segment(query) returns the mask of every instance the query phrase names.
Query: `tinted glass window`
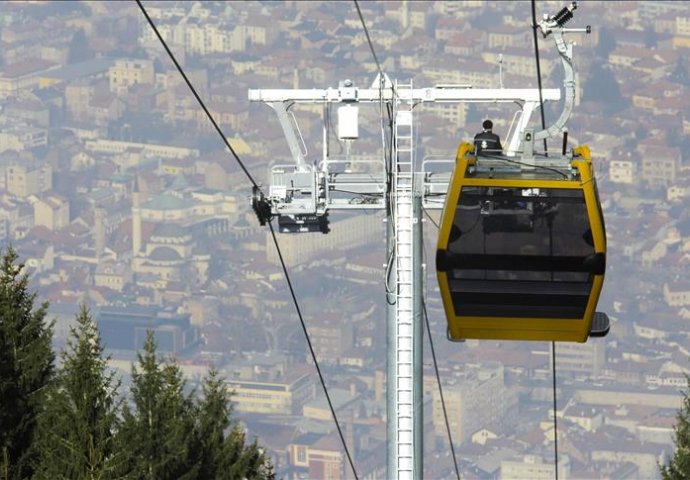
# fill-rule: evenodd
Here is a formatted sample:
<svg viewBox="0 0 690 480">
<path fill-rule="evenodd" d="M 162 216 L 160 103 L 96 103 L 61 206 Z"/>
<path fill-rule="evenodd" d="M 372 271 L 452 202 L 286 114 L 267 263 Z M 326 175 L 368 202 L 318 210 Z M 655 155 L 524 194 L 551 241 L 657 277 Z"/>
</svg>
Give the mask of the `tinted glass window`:
<svg viewBox="0 0 690 480">
<path fill-rule="evenodd" d="M 577 189 L 559 189 L 466 187 L 461 191 L 447 252 L 463 256 L 450 270 L 451 288 L 458 315 L 491 315 L 575 318 L 583 314 L 591 287 L 591 273 L 583 271 L 582 264 L 594 251 L 583 192 Z"/>
</svg>

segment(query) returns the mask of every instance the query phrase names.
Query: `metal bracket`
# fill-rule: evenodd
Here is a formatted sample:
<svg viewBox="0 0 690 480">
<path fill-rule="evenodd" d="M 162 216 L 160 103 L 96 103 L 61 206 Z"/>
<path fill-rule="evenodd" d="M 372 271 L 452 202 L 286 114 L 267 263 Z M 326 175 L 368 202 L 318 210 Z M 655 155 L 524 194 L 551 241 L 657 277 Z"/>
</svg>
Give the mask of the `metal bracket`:
<svg viewBox="0 0 690 480">
<path fill-rule="evenodd" d="M 271 203 L 266 198 L 261 190 L 255 185 L 252 190 L 251 205 L 258 219 L 261 226 L 263 226 L 268 222 L 270 222 L 272 215 Z"/>
<path fill-rule="evenodd" d="M 319 187 L 323 182 L 323 175 L 316 171 L 315 167 L 310 165 L 275 165 L 271 171 L 271 183 L 269 189 L 269 199 L 273 206 L 273 213 L 281 215 L 312 215 L 325 213 L 325 202 L 323 186 Z"/>
<path fill-rule="evenodd" d="M 565 23 L 573 18 L 573 12 L 577 7 L 577 2 L 573 1 L 569 7 L 565 7 L 554 16 L 547 16 L 538 24 L 545 38 L 552 33 L 565 72 L 564 79 L 564 88 L 565 94 L 563 110 L 555 123 L 546 129 L 534 133 L 533 140 L 541 140 L 547 138 L 553 138 L 562 133 L 574 107 L 575 99 L 575 77 L 572 59 L 573 43 L 566 44 L 563 38 L 563 33 L 570 32 L 577 32 L 590 33 L 591 29 L 589 26 L 583 29 L 568 29 L 564 28 Z"/>
<path fill-rule="evenodd" d="M 523 147 L 522 152 L 522 160 L 530 160 L 534 158 L 534 141 L 535 137 L 534 130 L 530 128 L 525 129 L 522 137 L 522 143 Z"/>
</svg>

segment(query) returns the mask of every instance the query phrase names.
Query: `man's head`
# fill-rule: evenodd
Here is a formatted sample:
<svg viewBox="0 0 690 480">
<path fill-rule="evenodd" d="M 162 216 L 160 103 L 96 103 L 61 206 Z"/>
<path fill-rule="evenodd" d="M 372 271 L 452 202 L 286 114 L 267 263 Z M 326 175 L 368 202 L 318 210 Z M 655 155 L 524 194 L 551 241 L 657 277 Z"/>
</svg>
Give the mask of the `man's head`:
<svg viewBox="0 0 690 480">
<path fill-rule="evenodd" d="M 484 121 L 482 125 L 483 129 L 488 131 L 492 130 L 493 126 L 493 125 L 492 121 L 487 119 L 487 120 Z"/>
</svg>

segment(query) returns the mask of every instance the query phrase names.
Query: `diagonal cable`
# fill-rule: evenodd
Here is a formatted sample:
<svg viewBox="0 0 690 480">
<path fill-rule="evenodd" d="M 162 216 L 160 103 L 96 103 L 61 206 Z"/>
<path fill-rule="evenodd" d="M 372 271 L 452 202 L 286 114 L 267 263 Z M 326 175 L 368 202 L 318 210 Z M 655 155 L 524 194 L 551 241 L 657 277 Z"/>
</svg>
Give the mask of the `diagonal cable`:
<svg viewBox="0 0 690 480">
<path fill-rule="evenodd" d="M 538 40 L 537 30 L 538 26 L 536 20 L 536 9 L 535 0 L 531 0 L 532 22 L 533 34 L 535 51 L 535 55 L 538 86 L 542 129 L 546 128 L 544 104 L 542 90 L 542 86 Z M 543 140 L 545 153 L 548 157 L 547 144 L 547 140 L 545 137 Z"/>
<path fill-rule="evenodd" d="M 356 480 L 358 479 L 355 467 L 341 429 L 323 376 L 306 327 L 290 278 L 287 268 L 285 263 L 273 228 L 272 223 L 268 222 L 271 233 L 292 298 L 294 304 L 313 360 L 328 403 L 347 458 Z M 161 43 L 178 70 L 223 141 L 235 158 L 254 187 L 259 188 L 257 183 L 254 180 L 230 144 L 225 135 L 213 118 L 205 104 L 188 78 L 180 65 L 162 37 L 140 0 L 136 0 L 137 4 Z"/>
<path fill-rule="evenodd" d="M 553 400 L 554 447 L 554 458 L 555 480 L 558 480 L 558 433 L 557 410 L 557 387 L 556 364 L 556 341 L 551 341 L 552 351 L 552 378 Z M 535 51 L 535 57 L 537 72 L 537 77 L 539 93 L 542 128 L 545 128 L 545 117 L 542 93 L 542 85 L 540 64 L 537 29 L 535 0 L 531 0 L 531 5 L 533 34 Z M 544 139 L 544 147 L 545 153 L 548 157 L 547 142 L 546 137 Z"/>
<path fill-rule="evenodd" d="M 434 226 L 439 230 L 440 230 L 440 226 L 431 216 L 427 209 L 422 206 L 422 209 L 424 213 Z"/>
<path fill-rule="evenodd" d="M 357 0 L 353 0 L 359 17 L 370 49 L 377 67 L 381 80 L 381 85 L 385 85 L 385 79 L 383 70 L 377 56 L 367 27 Z M 394 96 L 397 95 L 395 88 L 391 83 L 391 89 Z"/>
<path fill-rule="evenodd" d="M 224 143 L 231 153 L 247 177 L 254 187 L 259 188 L 257 183 L 247 169 L 233 148 L 206 106 L 168 46 L 162 37 L 140 0 L 136 0 L 139 7 L 149 24 L 170 58 L 193 94 L 200 106 L 206 114 L 216 131 L 221 137 Z"/>
<path fill-rule="evenodd" d="M 552 340 L 552 377 L 553 399 L 554 425 L 554 448 L 555 456 L 554 460 L 555 474 L 555 480 L 558 480 L 558 435 L 557 412 L 557 394 L 556 371 L 556 342 Z"/>
<path fill-rule="evenodd" d="M 384 74 L 377 56 L 375 51 L 373 45 L 368 29 L 365 22 L 357 0 L 353 0 L 359 17 L 362 24 L 365 35 L 370 49 L 377 67 L 379 73 L 382 79 L 384 78 Z"/>
<path fill-rule="evenodd" d="M 458 480 L 460 480 L 460 474 L 451 433 L 443 391 L 438 368 L 438 364 L 434 345 L 426 306 L 426 302 L 422 298 L 422 305 L 430 346 L 437 383 L 439 390 L 443 413 L 453 460 L 453 462 L 456 474 Z M 439 227 L 433 220 L 426 209 L 422 205 L 422 209 L 429 219 L 438 229 Z M 424 245 L 424 237 L 422 236 L 422 250 L 426 255 L 426 249 Z"/>
<path fill-rule="evenodd" d="M 294 289 L 275 234 L 272 223 L 268 222 L 270 230 L 280 261 L 297 313 L 313 360 L 321 383 L 339 435 L 351 468 L 356 480 L 358 479 L 355 467 L 349 451 L 347 447 L 343 433 L 340 426 L 322 373 L 314 350 L 310 338 L 307 328 L 297 301 Z"/>
<path fill-rule="evenodd" d="M 427 332 L 428 335 L 433 362 L 435 372 L 441 401 L 443 413 L 447 431 L 450 447 L 457 479 L 460 480 L 460 474 L 452 437 L 443 391 L 439 373 L 436 355 L 429 322 L 426 306 L 426 302 L 422 302 L 425 319 Z"/>
<path fill-rule="evenodd" d="M 383 106 L 383 87 L 385 84 L 385 75 L 377 56 L 365 21 L 359 5 L 358 1 L 354 0 L 354 2 L 358 15 L 364 31 L 367 42 L 375 62 L 379 74 L 380 82 L 381 106 Z M 388 162 L 386 166 L 387 170 L 389 192 L 391 185 L 391 180 L 390 178 L 392 170 L 392 153 L 394 137 L 392 132 L 393 126 L 392 110 L 388 104 L 386 108 L 388 116 L 391 133 L 390 141 L 391 143 L 389 152 L 386 152 L 388 157 Z M 391 82 L 391 90 L 394 97 L 397 95 L 394 85 Z M 383 132 L 384 142 L 385 144 L 385 132 Z M 382 124 L 382 131 L 383 129 L 383 122 Z"/>
</svg>

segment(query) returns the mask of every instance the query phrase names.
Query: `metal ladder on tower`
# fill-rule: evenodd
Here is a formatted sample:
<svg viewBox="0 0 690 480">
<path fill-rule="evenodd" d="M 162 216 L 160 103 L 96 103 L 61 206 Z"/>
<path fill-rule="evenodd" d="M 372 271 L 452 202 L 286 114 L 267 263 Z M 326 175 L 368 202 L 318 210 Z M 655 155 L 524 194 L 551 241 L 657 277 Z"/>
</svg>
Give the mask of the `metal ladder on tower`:
<svg viewBox="0 0 690 480">
<path fill-rule="evenodd" d="M 396 83 L 395 89 L 397 97 L 395 117 L 393 162 L 394 198 L 394 224 L 397 274 L 396 281 L 397 306 L 396 313 L 396 377 L 395 381 L 396 395 L 396 410 L 395 415 L 397 460 L 396 479 L 414 479 L 415 463 L 422 459 L 415 459 L 414 439 L 415 437 L 413 416 L 414 400 L 413 355 L 413 224 L 414 220 L 413 207 L 413 117 L 412 113 L 413 101 L 413 83 L 406 84 Z"/>
</svg>

